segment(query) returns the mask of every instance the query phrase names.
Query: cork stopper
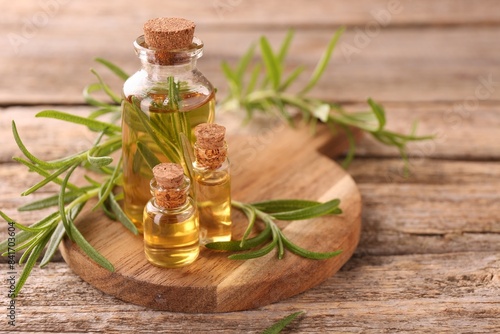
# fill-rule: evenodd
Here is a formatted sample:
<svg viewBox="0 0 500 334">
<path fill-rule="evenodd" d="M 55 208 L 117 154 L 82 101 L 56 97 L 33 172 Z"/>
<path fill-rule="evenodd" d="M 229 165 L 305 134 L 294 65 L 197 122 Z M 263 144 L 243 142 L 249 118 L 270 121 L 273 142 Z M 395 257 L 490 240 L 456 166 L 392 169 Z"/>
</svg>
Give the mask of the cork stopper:
<svg viewBox="0 0 500 334">
<path fill-rule="evenodd" d="M 148 20 L 143 26 L 145 41 L 150 48 L 164 50 L 177 50 L 189 48 L 192 42 L 194 35 L 195 25 L 192 21 L 181 18 L 170 18 L 162 17 Z"/>
<path fill-rule="evenodd" d="M 216 124 L 203 123 L 197 126 L 194 131 L 197 141 L 196 140 L 195 150 L 196 160 L 198 164 L 209 169 L 216 169 L 220 167 L 226 159 L 227 151 L 227 147 L 225 141 L 225 135 L 226 127 Z"/>
<path fill-rule="evenodd" d="M 154 187 L 154 195 L 158 205 L 165 208 L 177 208 L 181 206 L 186 202 L 187 196 L 187 192 L 184 186 L 185 179 L 184 172 L 181 165 L 173 163 L 160 163 L 154 167 L 152 171 L 158 187 Z"/>
</svg>

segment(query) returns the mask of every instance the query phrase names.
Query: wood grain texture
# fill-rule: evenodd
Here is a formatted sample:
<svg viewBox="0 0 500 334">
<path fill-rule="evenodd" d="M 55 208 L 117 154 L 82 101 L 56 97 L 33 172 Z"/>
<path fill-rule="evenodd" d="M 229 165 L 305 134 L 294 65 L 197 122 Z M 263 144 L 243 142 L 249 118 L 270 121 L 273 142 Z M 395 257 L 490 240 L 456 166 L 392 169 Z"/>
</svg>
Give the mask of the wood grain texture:
<svg viewBox="0 0 500 334">
<path fill-rule="evenodd" d="M 485 23 L 496 24 L 500 22 L 499 3 L 493 0 L 475 0 L 472 7 L 469 0 L 443 0 L 438 3 L 431 0 L 423 0 L 416 2 L 409 0 L 401 0 L 393 4 L 386 0 L 358 0 L 346 2 L 323 0 L 317 0 L 312 4 L 306 0 L 290 0 L 285 7 L 281 0 L 270 0 L 257 6 L 243 0 L 214 1 L 194 0 L 187 2 L 176 0 L 171 1 L 168 10 L 160 10 L 159 14 L 156 0 L 143 0 L 141 4 L 131 3 L 127 6 L 122 6 L 120 0 L 111 0 L 105 3 L 95 0 L 90 0 L 84 3 L 59 0 L 60 5 L 55 12 L 63 14 L 61 20 L 69 25 L 83 29 L 89 28 L 88 21 L 80 21 L 81 17 L 93 17 L 97 24 L 108 27 L 110 13 L 117 17 L 114 22 L 126 25 L 131 17 L 137 22 L 143 22 L 151 17 L 167 14 L 171 16 L 191 16 L 198 26 L 223 30 L 227 25 L 237 29 L 245 29 L 257 26 L 264 26 L 268 28 L 288 26 L 302 26 L 309 27 L 331 25 L 358 25 L 374 19 L 373 12 L 388 9 L 394 5 L 392 22 L 398 25 L 444 25 L 458 24 L 462 25 L 475 24 L 484 25 Z M 44 9 L 41 4 L 34 0 L 27 0 L 14 7 L 5 6 L 5 17 L 4 24 L 16 27 L 21 25 L 20 19 L 31 15 L 38 10 Z M 1 0 L 1 4 L 8 4 L 7 0 Z M 275 20 L 267 20 L 272 16 Z"/>
<path fill-rule="evenodd" d="M 118 223 L 113 223 L 101 213 L 84 213 L 76 224 L 85 238 L 115 266 L 115 272 L 111 273 L 90 260 L 77 245 L 66 239 L 62 245 L 62 255 L 72 270 L 86 281 L 105 292 L 129 302 L 155 309 L 182 312 L 223 312 L 252 309 L 293 296 L 322 282 L 341 268 L 354 252 L 358 243 L 361 226 L 361 199 L 353 179 L 333 161 L 319 153 L 316 149 L 332 138 L 328 131 L 323 131 L 315 137 L 311 137 L 306 126 L 298 131 L 282 127 L 269 129 L 277 137 L 257 154 L 251 156 L 244 148 L 247 141 L 252 139 L 247 135 L 230 136 L 227 140 L 230 146 L 238 147 L 230 157 L 237 174 L 232 176 L 232 196 L 245 202 L 281 198 L 299 198 L 326 201 L 336 198 L 341 200 L 342 215 L 325 217 L 311 220 L 282 223 L 282 230 L 291 241 L 304 248 L 321 252 L 342 249 L 342 254 L 331 259 L 321 261 L 309 260 L 289 253 L 280 261 L 274 251 L 264 257 L 246 261 L 227 260 L 227 253 L 217 252 L 202 248 L 199 258 L 191 265 L 173 270 L 156 267 L 148 263 L 144 255 L 142 236 L 134 236 Z M 246 227 L 246 220 L 240 215 L 233 215 L 233 235 L 240 239 Z M 301 149 L 303 144 L 308 150 Z"/>
<path fill-rule="evenodd" d="M 52 263 L 45 269 L 35 269 L 32 277 L 19 299 L 18 308 L 25 316 L 20 316 L 16 328 L 19 332 L 130 333 L 142 332 L 187 333 L 259 333 L 278 319 L 297 310 L 304 310 L 306 314 L 290 325 L 284 333 L 349 333 L 412 332 L 457 333 L 457 331 L 479 333 L 494 333 L 500 326 L 498 315 L 500 304 L 500 279 L 498 271 L 500 261 L 499 252 L 457 252 L 446 254 L 439 254 L 391 256 L 355 256 L 335 275 L 319 286 L 289 299 L 251 311 L 214 314 L 187 314 L 155 311 L 123 302 L 101 292 L 80 279 L 63 263 Z M 4 322 L 0 322 L 0 330 L 8 330 Z"/>
<path fill-rule="evenodd" d="M 318 96 L 339 101 L 364 101 L 369 95 L 381 101 L 447 101 L 461 99 L 473 94 L 480 76 L 499 76 L 499 43 L 491 43 L 500 36 L 498 4 L 491 0 L 482 0 L 470 6 L 468 1 L 406 1 L 403 12 L 392 16 L 391 24 L 366 36 L 367 26 L 374 22 L 373 11 L 383 10 L 388 2 L 381 0 L 371 2 L 366 0 L 348 4 L 324 0 L 314 5 L 305 5 L 305 0 L 297 1 L 297 8 L 278 1 L 270 1 L 263 5 L 253 5 L 245 1 L 219 0 L 225 4 L 239 4 L 222 19 L 211 1 L 192 6 L 179 1 L 172 2 L 168 13 L 188 16 L 200 22 L 197 33 L 205 43 L 205 55 L 199 62 L 200 69 L 223 93 L 227 88 L 221 75 L 220 64 L 223 59 L 232 63 L 264 33 L 277 48 L 289 27 L 296 27 L 296 36 L 289 61 L 290 66 L 303 65 L 312 70 L 336 28 L 343 24 L 352 24 L 341 40 L 323 80 L 315 92 Z M 95 57 L 104 57 L 122 66 L 131 73 L 140 66 L 132 47 L 132 42 L 141 32 L 142 21 L 159 14 L 153 0 L 146 4 L 132 3 L 125 6 L 114 1 L 103 3 L 96 1 L 90 3 L 70 2 L 59 6 L 43 25 L 29 33 L 23 33 L 26 25 L 43 10 L 35 0 L 31 0 L 17 6 L 4 6 L 7 10 L 6 19 L 0 22 L 1 29 L 14 39 L 0 56 L 0 72 L 4 75 L 0 85 L 0 103 L 4 105 L 44 103 L 81 103 L 81 89 L 94 79 L 88 68 L 99 66 L 92 61 Z M 478 22 L 483 24 L 469 26 L 454 25 L 439 29 L 439 22 Z M 498 88 L 489 99 L 499 100 Z M 405 22 L 404 28 L 396 29 L 398 22 Z M 114 18 L 111 25 L 108 18 L 112 13 Z M 246 25 L 242 17 L 253 24 Z M 277 6 L 288 9 L 276 11 Z M 422 26 L 423 22 L 434 24 Z"/>
<path fill-rule="evenodd" d="M 419 104 L 403 103 L 384 103 L 387 115 L 388 129 L 408 134 L 414 121 L 418 121 L 418 135 L 434 135 L 436 139 L 409 144 L 409 160 L 414 166 L 424 159 L 483 160 L 499 160 L 500 154 L 497 143 L 500 139 L 500 102 L 482 102 L 474 109 L 464 113 L 454 110 L 463 104 L 463 100 L 452 103 L 423 103 Z M 16 122 L 21 138 L 25 141 L 28 148 L 34 154 L 47 160 L 54 159 L 88 148 L 95 138 L 95 134 L 81 126 L 61 123 L 57 120 L 35 118 L 36 113 L 45 109 L 55 109 L 83 116 L 88 115 L 92 109 L 88 106 L 41 106 L 23 107 L 17 106 L 0 109 L 0 142 L 3 146 L 0 152 L 0 162 L 7 163 L 12 162 L 12 157 L 21 155 L 12 135 L 11 126 L 12 119 Z M 240 133 L 255 136 L 254 144 L 249 138 L 246 143 L 258 148 L 264 148 L 275 136 L 265 120 L 256 119 L 247 126 L 242 126 L 243 113 L 225 114 L 218 113 L 217 121 L 225 125 L 235 134 Z M 377 157 L 394 158 L 399 156 L 398 151 L 391 147 L 386 147 L 367 135 L 358 147 L 357 156 L 366 158 Z M 366 111 L 367 105 L 359 103 L 345 105 L 348 111 Z M 44 137 L 40 138 L 40 124 L 43 124 Z M 328 145 L 335 145 L 333 138 Z M 469 140 L 463 140 L 465 135 Z"/>
<path fill-rule="evenodd" d="M 429 151 L 425 143 L 410 150 L 410 162 L 412 174 L 408 179 L 403 176 L 403 164 L 399 158 L 392 158 L 397 153 L 376 144 L 368 136 L 361 142 L 357 158 L 348 170 L 358 184 L 364 200 L 363 219 L 364 223 L 359 253 L 391 255 L 418 253 L 440 253 L 460 251 L 476 251 L 499 250 L 498 215 L 495 203 L 498 199 L 500 167 L 499 162 L 467 161 L 462 160 L 494 158 L 500 133 L 496 131 L 498 119 L 494 111 L 485 108 L 471 115 L 472 122 L 464 121 L 460 126 L 450 127 L 446 140 L 437 140 L 433 143 L 434 151 Z M 0 188 L 5 189 L 0 195 L 3 211 L 27 225 L 40 219 L 41 212 L 17 212 L 16 208 L 30 201 L 54 194 L 56 187 L 49 187 L 46 191 L 20 198 L 20 193 L 40 179 L 20 165 L 9 163 L 10 157 L 19 153 L 10 133 L 10 119 L 15 119 L 22 137 L 26 139 L 27 146 L 38 156 L 53 159 L 87 147 L 93 142 L 94 134 L 82 127 L 67 125 L 60 127 L 61 122 L 34 118 L 35 113 L 45 107 L 15 107 L 4 109 L 5 122 L 0 123 L 0 140 L 4 145 L 0 153 L 4 162 L 0 171 Z M 401 131 L 410 127 L 411 119 L 419 119 L 424 133 L 440 127 L 448 129 L 441 116 L 447 106 L 436 105 L 413 107 L 390 105 L 387 109 L 390 126 Z M 220 120 L 227 126 L 232 135 L 244 139 L 240 153 L 255 154 L 263 149 L 279 135 L 272 131 L 273 125 L 257 121 L 243 128 L 239 126 L 241 118 L 234 115 L 227 115 Z M 87 107 L 66 107 L 61 109 L 82 115 L 87 114 Z M 476 127 L 481 127 L 481 132 L 466 141 L 461 140 L 462 133 L 474 133 Z M 422 212 L 422 205 L 433 210 L 432 216 Z M 6 225 L 0 224 L 0 236 L 5 237 Z M 233 165 L 236 179 L 243 169 Z M 39 136 L 41 123 L 47 135 Z M 330 146 L 337 144 L 333 139 L 325 142 Z M 58 140 L 70 136 L 78 140 Z M 428 156 L 419 154 L 419 152 L 429 152 Z M 238 154 L 238 150 L 231 150 L 231 154 Z M 468 210 L 469 206 L 477 209 Z M 492 152 L 484 156 L 484 152 Z M 446 158 L 453 157 L 453 161 Z"/>
<path fill-rule="evenodd" d="M 387 255 L 440 253 L 450 253 L 464 251 L 500 251 L 500 234 L 498 230 L 498 210 L 496 204 L 499 199 L 500 164 L 496 162 L 487 163 L 438 160 L 426 160 L 413 167 L 411 177 L 405 178 L 399 176 L 389 180 L 384 175 L 398 175 L 403 165 L 399 159 L 360 159 L 354 161 L 352 166 L 348 169 L 358 185 L 363 199 L 363 222 L 360 245 L 357 250 L 358 254 Z M 34 222 L 41 217 L 39 212 L 16 212 L 16 208 L 29 200 L 19 197 L 19 193 L 33 183 L 33 177 L 18 165 L 11 165 L 0 170 L 2 189 L 12 189 L 0 195 L 3 210 L 12 217 L 27 224 Z M 6 225 L 0 224 L 0 236 L 3 240 L 6 235 Z M 7 182 L 3 180 L 15 180 L 16 176 L 21 176 L 17 182 Z M 456 197 L 444 191 L 457 191 Z M 42 198 L 50 194 L 40 194 L 34 198 Z M 428 208 L 432 208 L 432 214 L 426 214 Z M 435 196 L 434 191 L 444 195 Z M 4 257 L 0 261 L 7 261 Z"/>
</svg>

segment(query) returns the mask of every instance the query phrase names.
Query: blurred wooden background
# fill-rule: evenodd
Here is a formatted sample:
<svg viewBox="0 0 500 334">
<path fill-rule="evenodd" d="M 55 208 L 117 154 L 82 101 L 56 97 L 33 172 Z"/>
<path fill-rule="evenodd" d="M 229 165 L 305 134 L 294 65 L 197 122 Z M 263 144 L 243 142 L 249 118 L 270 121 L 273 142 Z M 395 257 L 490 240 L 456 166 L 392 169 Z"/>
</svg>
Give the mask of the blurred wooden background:
<svg viewBox="0 0 500 334">
<path fill-rule="evenodd" d="M 500 329 L 500 49 L 500 2 L 492 0 L 453 0 L 259 1 L 230 0 L 198 1 L 123 1 L 29 0 L 16 2 L 1 0 L 0 27 L 3 45 L 0 55 L 0 144 L 0 209 L 26 223 L 37 221 L 36 213 L 17 213 L 16 208 L 29 200 L 18 195 L 38 179 L 10 159 L 20 155 L 11 134 L 11 120 L 15 120 L 23 138 L 34 153 L 49 160 L 90 145 L 94 137 L 78 127 L 61 126 L 59 122 L 35 119 L 34 114 L 42 109 L 51 108 L 85 114 L 91 109 L 83 104 L 81 89 L 94 79 L 88 68 L 99 67 L 93 60 L 97 56 L 113 61 L 131 73 L 140 67 L 131 43 L 141 32 L 143 21 L 156 16 L 183 16 L 197 22 L 197 34 L 205 43 L 204 57 L 199 61 L 199 68 L 218 88 L 222 97 L 226 89 L 219 65 L 223 59 L 233 64 L 260 35 L 265 34 L 276 46 L 290 27 L 296 32 L 288 63 L 292 66 L 302 64 L 312 69 L 335 30 L 343 24 L 348 28 L 338 45 L 328 70 L 312 95 L 341 103 L 350 110 L 364 110 L 367 97 L 372 97 L 386 107 L 391 130 L 408 131 L 414 119 L 420 120 L 420 134 L 436 133 L 435 140 L 412 145 L 410 150 L 411 178 L 402 178 L 402 164 L 396 151 L 383 147 L 367 136 L 360 144 L 357 158 L 348 170 L 358 184 L 364 200 L 361 242 L 355 255 L 340 272 L 318 287 L 286 301 L 247 312 L 192 315 L 153 311 L 125 303 L 103 294 L 74 275 L 60 258 L 43 270 L 36 268 L 17 301 L 18 313 L 17 326 L 11 329 L 3 315 L 0 326 L 3 332 L 80 332 L 257 333 L 278 319 L 294 311 L 303 310 L 307 313 L 288 327 L 287 333 L 473 332 L 492 333 Z M 7 286 L 1 285 L 2 305 L 7 305 Z M 7 266 L 2 258 L 0 280 L 6 278 Z M 5 239 L 5 225 L 1 224 L 1 237 Z"/>
</svg>

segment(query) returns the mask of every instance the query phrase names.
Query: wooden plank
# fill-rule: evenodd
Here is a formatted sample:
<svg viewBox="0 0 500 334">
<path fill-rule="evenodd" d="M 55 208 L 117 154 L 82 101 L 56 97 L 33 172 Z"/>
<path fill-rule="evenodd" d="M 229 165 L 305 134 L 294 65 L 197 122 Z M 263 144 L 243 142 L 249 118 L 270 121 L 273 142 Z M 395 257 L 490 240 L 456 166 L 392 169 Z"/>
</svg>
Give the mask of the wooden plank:
<svg viewBox="0 0 500 334">
<path fill-rule="evenodd" d="M 500 257 L 497 252 L 464 252 L 435 255 L 367 256 L 354 258 L 336 275 L 317 287 L 295 297 L 256 310 L 218 314 L 186 314 L 154 311 L 122 302 L 95 289 L 74 275 L 64 263 L 51 264 L 45 269 L 35 269 L 24 290 L 17 300 L 18 318 L 15 326 L 17 331 L 62 332 L 101 332 L 118 331 L 122 333 L 136 333 L 138 328 L 145 332 L 151 331 L 168 333 L 191 332 L 258 333 L 278 319 L 293 312 L 301 310 L 307 312 L 287 328 L 294 332 L 364 332 L 369 333 L 413 331 L 417 332 L 432 328 L 432 332 L 455 333 L 457 328 L 467 331 L 491 333 L 500 327 L 499 310 L 500 298 L 497 292 L 500 286 L 498 272 Z M 4 321 L 0 325 L 1 329 L 8 330 Z M 1 264 L 3 273 L 6 266 Z"/>
<path fill-rule="evenodd" d="M 496 161 L 462 161 L 430 159 L 422 159 L 410 166 L 410 173 L 407 177 L 403 172 L 404 163 L 399 158 L 390 159 L 366 158 L 362 157 L 354 160 L 347 170 L 358 184 L 367 184 L 374 185 L 378 184 L 382 186 L 392 184 L 396 184 L 408 186 L 449 185 L 462 185 L 466 187 L 470 187 L 477 185 L 498 184 L 500 179 L 500 164 Z"/>
<path fill-rule="evenodd" d="M 479 84 L 478 77 L 492 76 L 495 83 L 500 76 L 498 63 L 499 45 L 491 42 L 500 36 L 500 26 L 469 27 L 413 27 L 393 29 L 384 28 L 368 37 L 363 27 L 350 29 L 342 38 L 334 55 L 333 60 L 318 88 L 313 92 L 316 96 L 337 101 L 364 101 L 369 95 L 381 101 L 446 101 L 462 99 L 473 93 Z M 132 42 L 141 32 L 143 20 L 125 15 L 113 22 L 113 29 L 109 29 L 109 22 L 105 19 L 89 22 L 88 16 L 61 8 L 61 13 L 52 17 L 47 25 L 37 30 L 32 37 L 9 43 L 10 47 L 0 57 L 0 70 L 4 78 L 0 84 L 0 103 L 4 105 L 47 103 L 82 103 L 81 90 L 87 84 L 96 80 L 89 71 L 89 67 L 98 67 L 92 60 L 96 57 L 104 57 L 122 66 L 131 73 L 138 69 L 139 63 L 134 54 Z M 199 62 L 200 70 L 220 89 L 221 97 L 227 88 L 220 69 L 222 59 L 233 63 L 264 33 L 277 48 L 289 26 L 281 26 L 272 31 L 263 25 L 241 30 L 224 26 L 221 30 L 206 28 L 202 24 L 196 32 L 205 42 L 205 55 Z M 324 27 L 319 24 L 309 29 L 298 27 L 295 41 L 291 50 L 290 66 L 304 65 L 311 71 L 337 27 Z M 22 16 L 16 26 L 9 25 L 3 30 L 16 32 L 23 29 Z M 106 74 L 104 78 L 120 90 L 120 83 Z M 499 100 L 500 94 L 497 88 L 488 99 Z M 103 13 L 116 8 L 103 7 Z M 308 79 L 304 76 L 302 84 Z"/>
<path fill-rule="evenodd" d="M 408 134 L 414 121 L 418 121 L 418 135 L 436 135 L 435 139 L 409 144 L 409 163 L 416 166 L 423 159 L 450 159 L 479 160 L 500 159 L 500 153 L 497 144 L 500 140 L 500 113 L 499 104 L 479 101 L 477 108 L 467 110 L 465 100 L 454 103 L 426 104 L 407 104 L 385 103 L 388 129 Z M 33 107 L 15 107 L 5 108 L 0 111 L 0 142 L 3 146 L 0 152 L 0 162 L 12 162 L 12 156 L 21 156 L 21 152 L 14 141 L 11 128 L 11 120 L 15 121 L 21 137 L 33 154 L 47 160 L 55 159 L 89 148 L 95 139 L 95 135 L 84 127 L 56 120 L 35 118 L 36 113 L 45 109 L 54 109 L 85 116 L 93 109 L 89 107 L 45 106 L 35 106 Z M 249 136 L 257 136 L 257 143 L 251 144 L 262 149 L 272 141 L 274 135 L 268 120 L 259 116 L 248 126 L 240 125 L 244 116 L 240 113 L 217 114 L 218 122 L 225 124 L 232 133 L 243 133 Z M 357 153 L 359 157 L 399 157 L 397 149 L 380 144 L 367 134 L 358 146 Z M 366 104 L 346 105 L 348 111 L 367 111 Z M 400 168 L 392 173 L 396 176 L 402 173 Z M 335 145 L 334 137 L 328 145 Z"/>
<path fill-rule="evenodd" d="M 390 1 L 386 0 L 359 0 L 347 2 L 334 2 L 327 0 L 317 0 L 312 4 L 306 0 L 290 0 L 285 3 L 281 0 L 272 0 L 257 4 L 240 0 L 217 0 L 213 1 L 193 0 L 189 2 L 174 0 L 169 2 L 168 11 L 160 15 L 179 16 L 193 19 L 198 25 L 212 29 L 223 29 L 227 26 L 234 26 L 238 29 L 264 25 L 269 28 L 280 28 L 284 26 L 307 27 L 318 25 L 324 26 L 339 25 L 362 25 L 372 20 L 378 19 L 385 23 L 388 19 L 384 15 L 390 15 L 390 23 L 396 25 L 411 25 L 496 24 L 500 23 L 499 4 L 495 0 L 475 0 L 473 4 L 467 0 L 443 0 L 438 2 L 430 0 L 421 0 L 417 2 L 409 0 Z M 154 0 L 144 0 L 140 4 L 135 2 L 114 0 L 103 2 L 91 0 L 84 3 L 59 0 L 53 2 L 47 1 L 26 0 L 14 6 L 7 6 L 8 0 L 2 0 L 5 10 L 4 24 L 18 28 L 23 23 L 18 19 L 29 18 L 39 12 L 44 12 L 53 17 L 64 15 L 66 18 L 64 22 L 71 26 L 84 26 L 88 28 L 88 16 L 98 23 L 109 24 L 110 13 L 116 21 L 122 24 L 129 24 L 131 19 L 137 22 L 143 22 L 149 18 L 159 16 L 157 4 Z M 87 19 L 81 21 L 82 16 Z M 381 14 L 382 10 L 388 13 Z"/>
<path fill-rule="evenodd" d="M 400 177 L 388 179 L 384 175 L 395 169 L 399 171 L 401 164 L 398 159 L 365 159 L 359 158 L 348 170 L 358 184 L 364 201 L 361 240 L 357 252 L 361 254 L 386 255 L 424 253 L 440 253 L 466 251 L 500 251 L 500 228 L 498 221 L 499 212 L 496 204 L 500 198 L 498 192 L 499 186 L 500 164 L 494 162 L 488 163 L 427 160 L 413 167 L 413 176 L 407 179 Z M 0 196 L 3 211 L 15 219 L 28 224 L 35 222 L 41 217 L 42 212 L 17 212 L 16 207 L 35 199 L 43 198 L 49 194 L 44 193 L 27 198 L 20 198 L 18 193 L 33 183 L 33 177 L 20 167 L 14 165 L 4 166 L 0 170 L 0 187 L 5 190 Z M 6 236 L 6 224 L 0 224 L 0 237 L 2 241 Z"/>
<path fill-rule="evenodd" d="M 397 159 L 359 159 L 354 161 L 348 171 L 359 185 L 364 202 L 363 215 L 363 227 L 359 250 L 360 254 L 375 254 L 379 255 L 390 254 L 435 253 L 495 249 L 500 252 L 498 245 L 500 241 L 500 225 L 497 218 L 500 213 L 497 209 L 498 194 L 500 175 L 500 165 L 496 162 L 464 162 L 424 159 L 412 165 L 411 176 L 407 178 L 402 175 L 403 164 Z"/>
<path fill-rule="evenodd" d="M 358 252 L 373 254 L 404 254 L 428 252 L 436 253 L 465 250 L 498 250 L 498 213 L 497 209 L 500 167 L 498 162 L 449 161 L 441 160 L 445 153 L 454 152 L 456 159 L 467 158 L 481 160 L 491 157 L 482 153 L 495 151 L 498 134 L 498 117 L 495 112 L 480 109 L 461 127 L 451 128 L 448 139 L 440 145 L 436 145 L 436 152 L 422 158 L 415 154 L 410 160 L 413 176 L 408 179 L 402 177 L 402 162 L 396 158 L 381 159 L 386 153 L 377 149 L 368 138 L 360 144 L 360 155 L 374 158 L 358 158 L 348 170 L 360 186 L 364 200 L 362 241 Z M 26 145 L 41 157 L 58 158 L 60 153 L 73 153 L 74 140 L 60 140 L 64 138 L 85 138 L 88 144 L 92 143 L 94 135 L 78 126 L 66 125 L 62 128 L 59 121 L 41 120 L 33 118 L 39 107 L 15 107 L 4 109 L 4 119 L 14 118 L 19 121 L 19 130 L 22 136 L 29 135 Z M 17 213 L 16 208 L 32 199 L 18 195 L 38 180 L 37 176 L 29 173 L 20 165 L 3 163 L 1 167 L 0 188 L 5 189 L 0 195 L 3 211 L 22 222 L 32 223 L 41 218 L 39 213 Z M 223 121 L 234 135 L 237 128 L 239 134 L 247 139 L 244 150 L 262 151 L 278 135 L 270 130 L 270 125 L 263 121 L 244 128 L 239 127 L 239 118 L 227 116 Z M 434 107 L 424 106 L 414 109 L 396 104 L 389 114 L 391 125 L 400 130 L 408 128 L 413 117 L 424 120 L 422 126 L 429 129 L 440 122 L 439 112 Z M 4 143 L 2 153 L 8 155 L 3 161 L 12 155 L 19 155 L 8 128 L 8 122 L 0 123 L 0 142 Z M 46 192 L 33 195 L 34 199 L 46 196 L 58 188 L 52 186 Z M 467 141 L 462 140 L 463 133 L 476 133 L 478 128 L 482 129 L 477 136 L 470 136 Z M 85 114 L 87 108 L 69 108 L 69 111 Z M 47 141 L 49 145 L 42 145 L 40 137 Z M 1 230 L 5 232 L 5 225 L 0 225 Z M 394 157 L 395 151 L 387 155 Z"/>
</svg>

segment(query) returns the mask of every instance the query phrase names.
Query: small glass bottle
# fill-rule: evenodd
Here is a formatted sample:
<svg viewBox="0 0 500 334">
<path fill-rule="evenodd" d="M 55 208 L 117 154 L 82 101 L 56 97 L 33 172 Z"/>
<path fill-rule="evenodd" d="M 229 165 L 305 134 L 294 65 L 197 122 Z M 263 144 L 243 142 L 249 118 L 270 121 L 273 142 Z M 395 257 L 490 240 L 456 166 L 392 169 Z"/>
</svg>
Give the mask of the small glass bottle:
<svg viewBox="0 0 500 334">
<path fill-rule="evenodd" d="M 210 124 L 206 123 L 198 125 L 195 129 L 196 142 L 194 146 L 195 156 L 196 159 L 193 165 L 195 191 L 196 195 L 196 204 L 199 212 L 200 222 L 200 231 L 203 244 L 211 242 L 227 241 L 231 240 L 231 207 L 230 164 L 227 158 L 227 145 L 225 141 L 225 127 L 215 124 Z"/>
<path fill-rule="evenodd" d="M 179 133 L 183 133 L 194 143 L 193 127 L 201 123 L 210 123 L 214 120 L 215 104 L 214 88 L 211 84 L 196 67 L 197 59 L 201 57 L 203 52 L 203 42 L 194 36 L 194 22 L 179 18 L 159 18 L 148 20 L 144 26 L 144 35 L 137 38 L 133 45 L 142 65 L 142 69 L 131 76 L 125 83 L 123 89 L 122 120 L 124 211 L 134 223 L 139 231 L 142 232 L 142 211 L 149 198 L 149 182 L 153 176 L 145 156 L 156 156 L 156 161 L 185 163 L 180 155 Z"/>
<path fill-rule="evenodd" d="M 143 218 L 145 254 L 148 261 L 157 266 L 163 267 L 174 268 L 187 265 L 195 261 L 199 254 L 199 226 L 198 213 L 194 202 L 189 196 L 190 180 L 185 175 L 181 165 L 172 163 L 160 163 L 152 169 L 154 177 L 150 184 L 151 194 L 153 195 L 144 208 Z"/>
</svg>

